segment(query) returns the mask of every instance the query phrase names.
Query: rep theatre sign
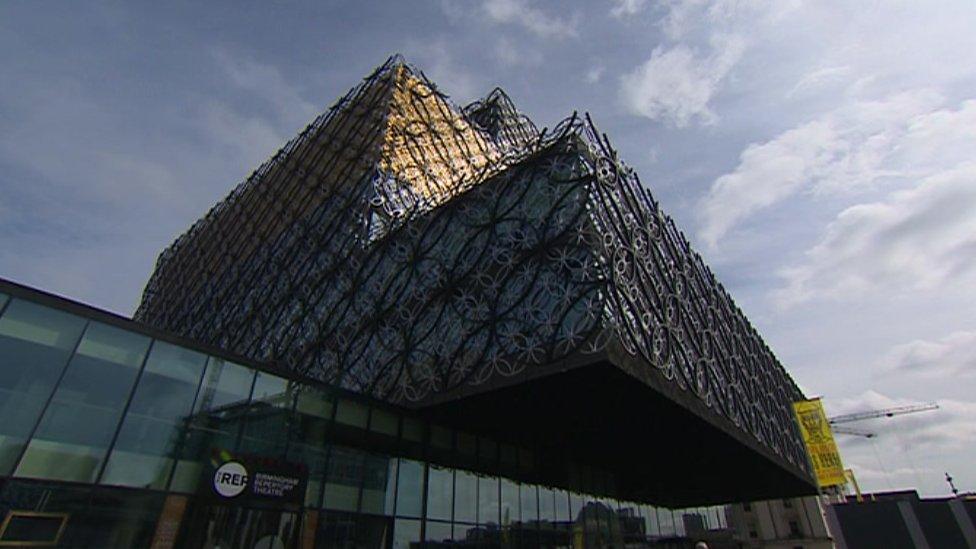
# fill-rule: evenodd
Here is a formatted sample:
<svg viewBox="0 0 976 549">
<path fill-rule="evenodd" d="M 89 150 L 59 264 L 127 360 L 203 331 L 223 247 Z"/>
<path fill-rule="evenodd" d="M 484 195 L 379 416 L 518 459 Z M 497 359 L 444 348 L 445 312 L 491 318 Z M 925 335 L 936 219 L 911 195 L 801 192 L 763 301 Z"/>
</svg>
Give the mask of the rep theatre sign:
<svg viewBox="0 0 976 549">
<path fill-rule="evenodd" d="M 225 500 L 259 500 L 301 504 L 304 499 L 307 481 L 307 471 L 300 465 L 272 459 L 242 455 L 232 456 L 226 452 L 218 452 L 217 458 L 212 461 L 212 466 L 205 485 L 210 496 Z"/>
</svg>

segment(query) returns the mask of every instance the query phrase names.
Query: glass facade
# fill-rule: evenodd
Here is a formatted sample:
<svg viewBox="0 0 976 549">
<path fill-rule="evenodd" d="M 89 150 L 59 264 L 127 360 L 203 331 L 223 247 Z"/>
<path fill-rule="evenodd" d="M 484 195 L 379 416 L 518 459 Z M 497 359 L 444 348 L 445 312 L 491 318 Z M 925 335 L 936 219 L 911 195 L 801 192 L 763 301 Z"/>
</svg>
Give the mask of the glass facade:
<svg viewBox="0 0 976 549">
<path fill-rule="evenodd" d="M 309 384 L 151 335 L 122 320 L 109 321 L 76 305 L 71 312 L 52 304 L 0 293 L 0 496 L 0 544 L 40 542 L 62 547 L 436 547 L 449 544 L 491 547 L 633 547 L 685 533 L 685 524 L 721 529 L 724 516 L 714 508 L 677 512 L 524 481 L 536 470 L 534 451 L 430 423 L 413 413 L 326 386 Z M 305 482 L 297 501 L 232 503 L 208 497 L 214 461 L 225 454 L 298 467 Z"/>
</svg>

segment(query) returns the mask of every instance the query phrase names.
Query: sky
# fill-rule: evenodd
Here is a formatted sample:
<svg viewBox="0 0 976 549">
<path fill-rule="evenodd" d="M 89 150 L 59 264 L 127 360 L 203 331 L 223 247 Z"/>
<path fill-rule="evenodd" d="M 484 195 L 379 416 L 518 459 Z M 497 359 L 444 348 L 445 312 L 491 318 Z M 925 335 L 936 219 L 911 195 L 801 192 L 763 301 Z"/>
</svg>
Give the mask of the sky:
<svg viewBox="0 0 976 549">
<path fill-rule="evenodd" d="M 459 0 L 395 2 L 330 0 L 313 2 L 103 3 L 3 2 L 0 13 L 0 276 L 130 316 L 159 252 L 287 141 L 390 55 L 400 52 L 462 106 L 500 85 L 539 126 L 551 126 L 574 111 L 587 112 L 688 236 L 805 392 L 822 397 L 830 415 L 927 401 L 938 403 L 940 410 L 850 425 L 878 434 L 873 439 L 838 434 L 843 459 L 866 490 L 916 488 L 926 495 L 948 494 L 944 473 L 950 471 L 960 489 L 976 491 L 976 254 L 976 32 L 976 4 L 970 0 L 921 2 L 892 0 L 835 3 L 800 0 L 609 0 L 603 1 Z"/>
</svg>

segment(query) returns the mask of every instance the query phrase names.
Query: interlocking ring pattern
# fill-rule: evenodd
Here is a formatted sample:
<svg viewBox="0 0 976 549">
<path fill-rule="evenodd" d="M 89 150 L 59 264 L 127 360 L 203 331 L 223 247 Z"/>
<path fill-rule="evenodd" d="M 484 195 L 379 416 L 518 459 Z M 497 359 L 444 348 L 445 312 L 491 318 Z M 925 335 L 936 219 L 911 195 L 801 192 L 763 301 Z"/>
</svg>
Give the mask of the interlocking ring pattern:
<svg viewBox="0 0 976 549">
<path fill-rule="evenodd" d="M 790 404 L 803 395 L 687 240 L 589 120 L 573 116 L 549 132 L 539 132 L 500 90 L 462 110 L 450 105 L 432 83 L 408 69 L 416 92 L 392 91 L 405 67 L 396 57 L 375 72 L 250 177 L 160 256 L 136 316 L 140 320 L 256 359 L 272 361 L 312 377 L 392 401 L 417 403 L 441 392 L 463 386 L 477 386 L 575 356 L 604 353 L 610 344 L 631 355 L 636 363 L 693 395 L 716 413 L 795 466 L 809 470 Z M 396 139 L 419 139 L 407 148 L 438 156 L 427 177 L 452 184 L 433 196 L 419 193 L 406 170 L 396 173 L 378 169 L 390 118 L 404 123 Z M 425 172 L 422 156 L 400 163 Z M 445 169 L 459 169 L 457 178 L 443 178 Z"/>
</svg>

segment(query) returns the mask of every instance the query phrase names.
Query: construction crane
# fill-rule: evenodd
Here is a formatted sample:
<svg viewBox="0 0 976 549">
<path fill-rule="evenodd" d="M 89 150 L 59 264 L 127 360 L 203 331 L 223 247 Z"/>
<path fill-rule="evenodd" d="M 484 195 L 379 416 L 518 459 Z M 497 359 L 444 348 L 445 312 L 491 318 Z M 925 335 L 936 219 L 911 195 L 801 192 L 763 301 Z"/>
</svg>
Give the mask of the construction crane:
<svg viewBox="0 0 976 549">
<path fill-rule="evenodd" d="M 835 416 L 828 418 L 831 429 L 834 433 L 852 435 L 872 439 L 876 436 L 876 433 L 842 425 L 842 424 L 864 420 L 928 411 L 938 409 L 938 404 L 932 403 L 919 404 L 865 411 Z M 844 472 L 848 484 L 853 483 L 858 502 L 864 501 L 852 470 L 848 469 Z M 876 449 L 873 445 L 876 457 L 882 469 L 888 474 Z M 913 472 L 916 467 L 912 466 Z"/>
<path fill-rule="evenodd" d="M 872 410 L 854 413 L 835 416 L 828 418 L 828 422 L 833 426 L 838 424 L 882 417 L 892 417 L 896 415 L 900 415 L 928 411 L 938 409 L 939 405 L 935 403 L 923 403 L 925 404 L 909 405 L 877 410 Z M 838 432 L 836 428 L 834 432 Z"/>
<path fill-rule="evenodd" d="M 831 429 L 833 433 L 838 434 L 844 434 L 863 437 L 868 438 L 872 438 L 876 436 L 876 433 L 866 431 L 859 429 L 849 427 L 837 426 L 833 426 Z"/>
<path fill-rule="evenodd" d="M 872 410 L 854 413 L 835 416 L 827 418 L 833 432 L 839 434 L 846 434 L 868 438 L 872 438 L 877 435 L 872 432 L 850 427 L 840 426 L 838 424 L 846 423 L 883 417 L 889 417 L 938 409 L 939 405 L 935 403 L 926 403 L 922 404 L 902 406 L 876 410 Z"/>
</svg>

